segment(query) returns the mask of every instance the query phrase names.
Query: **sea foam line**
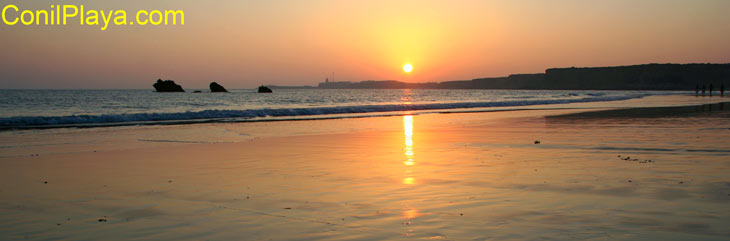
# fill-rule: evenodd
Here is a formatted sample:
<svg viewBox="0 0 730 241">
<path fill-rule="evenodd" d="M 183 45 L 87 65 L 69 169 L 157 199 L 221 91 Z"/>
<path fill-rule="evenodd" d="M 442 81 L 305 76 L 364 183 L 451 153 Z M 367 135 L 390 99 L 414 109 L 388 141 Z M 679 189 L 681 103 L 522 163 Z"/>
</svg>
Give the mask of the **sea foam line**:
<svg viewBox="0 0 730 241">
<path fill-rule="evenodd" d="M 275 109 L 269 108 L 245 110 L 210 110 L 169 113 L 143 113 L 88 115 L 54 116 L 25 116 L 0 118 L 0 129 L 19 129 L 53 127 L 69 127 L 89 125 L 96 126 L 161 124 L 173 124 L 211 122 L 216 119 L 245 119 L 273 117 L 317 116 L 343 114 L 354 114 L 401 111 L 414 111 L 448 109 L 481 108 L 560 104 L 625 100 L 644 97 L 649 94 L 637 94 L 633 95 L 606 97 L 602 96 L 575 99 L 506 101 L 492 102 L 471 102 L 449 103 L 370 105 L 327 107 L 297 108 L 285 108 Z"/>
</svg>

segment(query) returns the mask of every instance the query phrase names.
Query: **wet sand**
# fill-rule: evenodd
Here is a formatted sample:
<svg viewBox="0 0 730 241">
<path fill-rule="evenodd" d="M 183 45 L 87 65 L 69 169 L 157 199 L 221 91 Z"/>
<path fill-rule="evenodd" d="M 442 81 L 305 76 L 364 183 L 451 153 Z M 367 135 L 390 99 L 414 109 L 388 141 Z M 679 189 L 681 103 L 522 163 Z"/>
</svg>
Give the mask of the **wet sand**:
<svg viewBox="0 0 730 241">
<path fill-rule="evenodd" d="M 711 100 L 669 96 L 610 103 L 566 105 L 566 109 L 415 115 L 329 120 L 74 129 L 33 130 L 0 132 L 0 240 L 100 240 L 389 240 L 418 239 L 468 240 L 520 240 L 531 239 L 570 240 L 727 240 L 730 234 L 730 104 L 693 107 L 675 107 L 683 105 L 720 102 L 719 98 Z M 610 108 L 631 106 L 656 107 L 626 110 Z"/>
</svg>

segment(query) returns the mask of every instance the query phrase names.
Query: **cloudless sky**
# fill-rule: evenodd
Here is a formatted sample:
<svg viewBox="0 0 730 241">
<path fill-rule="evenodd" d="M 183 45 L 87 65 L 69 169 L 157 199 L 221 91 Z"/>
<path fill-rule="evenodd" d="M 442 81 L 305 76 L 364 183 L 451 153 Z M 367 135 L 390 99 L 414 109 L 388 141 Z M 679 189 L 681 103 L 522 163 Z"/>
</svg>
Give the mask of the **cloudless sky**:
<svg viewBox="0 0 730 241">
<path fill-rule="evenodd" d="M 173 79 L 187 89 L 204 88 L 213 80 L 229 88 L 249 88 L 264 84 L 287 85 L 316 85 L 334 71 L 338 81 L 393 80 L 416 82 L 444 81 L 503 76 L 514 73 L 539 73 L 552 67 L 629 65 L 651 63 L 730 62 L 730 1 L 722 0 L 617 0 L 491 1 L 487 0 L 417 1 L 368 0 L 360 1 L 291 0 L 243 1 L 235 0 L 201 1 L 168 0 L 88 1 L 68 0 L 62 4 L 84 4 L 86 9 L 125 9 L 132 20 L 137 10 L 172 9 L 185 11 L 185 26 L 110 26 L 107 31 L 100 31 L 98 26 L 80 26 L 76 23 L 65 26 L 8 26 L 0 22 L 0 88 L 150 88 L 155 79 Z M 0 8 L 11 3 L 22 9 L 51 9 L 48 1 L 0 1 Z M 414 65 L 413 73 L 403 73 L 402 66 L 407 63 Z"/>
</svg>

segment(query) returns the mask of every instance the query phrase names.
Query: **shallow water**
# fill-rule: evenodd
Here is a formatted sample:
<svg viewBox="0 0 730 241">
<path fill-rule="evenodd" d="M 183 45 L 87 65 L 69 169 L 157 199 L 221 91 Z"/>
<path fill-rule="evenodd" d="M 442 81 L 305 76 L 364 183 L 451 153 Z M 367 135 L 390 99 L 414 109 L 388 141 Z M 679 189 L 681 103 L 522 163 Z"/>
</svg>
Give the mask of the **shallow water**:
<svg viewBox="0 0 730 241">
<path fill-rule="evenodd" d="M 315 89 L 290 90 L 285 89 L 269 94 L 260 94 L 250 90 L 234 90 L 229 93 L 156 93 L 149 90 L 0 90 L 0 129 L 24 129 L 29 128 L 102 126 L 197 123 L 204 122 L 224 122 L 254 120 L 262 121 L 305 116 L 312 118 L 330 118 L 334 115 L 358 114 L 362 116 L 376 116 L 386 112 L 403 111 L 448 110 L 461 108 L 514 107 L 568 103 L 597 102 L 632 99 L 655 95 L 684 94 L 688 92 L 666 91 L 601 91 L 523 90 L 402 90 L 339 89 L 335 90 Z"/>
</svg>

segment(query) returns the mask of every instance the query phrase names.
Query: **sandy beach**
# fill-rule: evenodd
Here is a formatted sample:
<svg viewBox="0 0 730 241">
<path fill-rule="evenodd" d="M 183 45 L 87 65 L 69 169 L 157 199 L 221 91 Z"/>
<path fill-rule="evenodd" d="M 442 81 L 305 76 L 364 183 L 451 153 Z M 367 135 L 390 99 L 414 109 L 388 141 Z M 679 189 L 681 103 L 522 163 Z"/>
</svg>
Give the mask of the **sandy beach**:
<svg viewBox="0 0 730 241">
<path fill-rule="evenodd" d="M 655 96 L 624 101 L 559 105 L 552 109 L 438 114 L 407 114 L 397 116 L 320 120 L 70 129 L 0 131 L 0 240 L 424 240 L 726 240 L 730 235 L 730 113 L 727 98 L 698 98 L 687 96 Z"/>
</svg>

